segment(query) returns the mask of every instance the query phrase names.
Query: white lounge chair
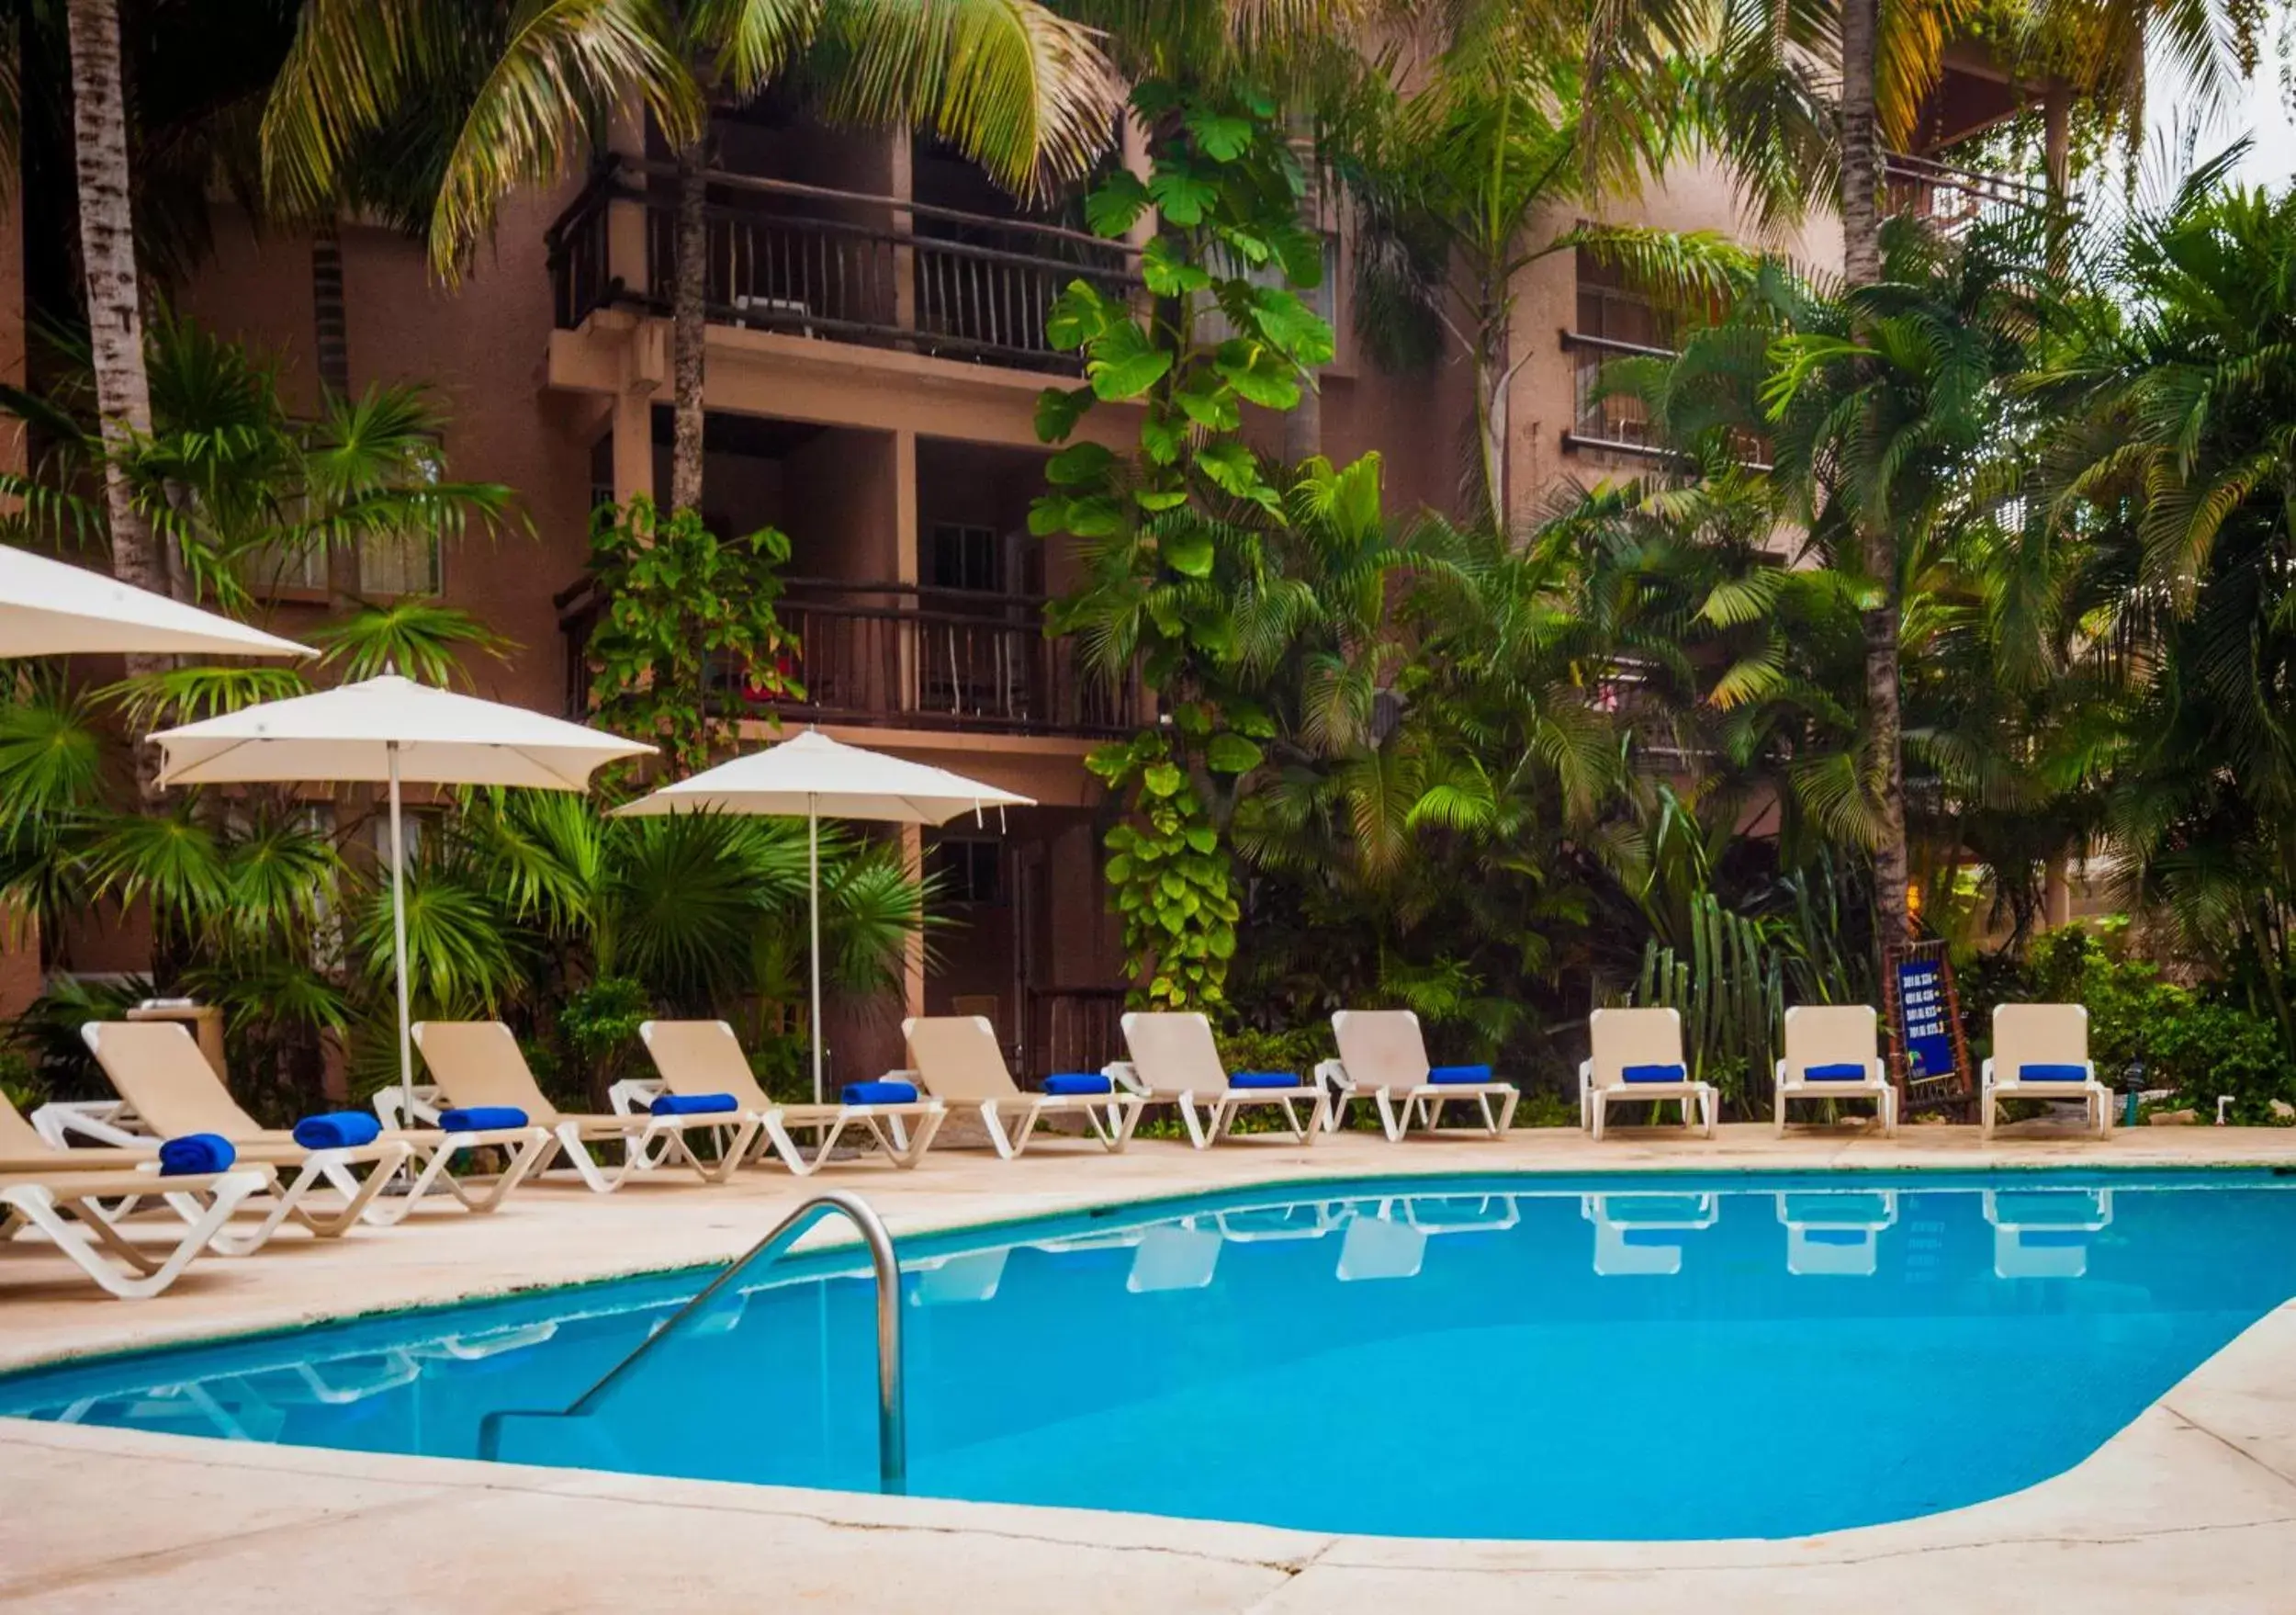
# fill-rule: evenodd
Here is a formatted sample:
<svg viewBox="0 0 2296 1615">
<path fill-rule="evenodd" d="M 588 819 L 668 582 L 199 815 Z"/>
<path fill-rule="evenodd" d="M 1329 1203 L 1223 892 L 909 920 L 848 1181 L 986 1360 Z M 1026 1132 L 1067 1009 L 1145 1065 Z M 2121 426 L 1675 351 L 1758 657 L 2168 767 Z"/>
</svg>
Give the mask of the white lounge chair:
<svg viewBox="0 0 2296 1615">
<path fill-rule="evenodd" d="M 1787 1268 L 1794 1276 L 1872 1276 L 1877 1270 L 1879 1233 L 1896 1225 L 1897 1216 L 1896 1191 L 1885 1190 L 1867 1191 L 1784 1191 L 1776 1196 L 1776 1216 L 1787 1231 Z"/>
<path fill-rule="evenodd" d="M 1998 1104 L 2005 1100 L 2081 1101 L 2086 1124 L 2102 1137 L 2111 1129 L 2112 1095 L 2097 1078 L 2088 1052 L 2088 1011 L 2078 1004 L 2000 1004 L 1993 1015 L 1993 1053 L 1982 1065 L 1981 1137 L 1989 1139 L 1995 1130 Z"/>
<path fill-rule="evenodd" d="M 1820 1006 L 1802 1005 L 1786 1010 L 1784 1017 L 1784 1053 L 1775 1065 L 1774 1116 L 1776 1135 L 1784 1136 L 1792 1101 L 1872 1100 L 1885 1136 L 1896 1135 L 1898 1100 L 1879 1053 L 1879 1029 L 1876 1011 L 1865 1005 Z"/>
<path fill-rule="evenodd" d="M 1022 1090 L 1014 1081 L 988 1019 L 977 1016 L 906 1018 L 902 1023 L 917 1081 L 925 1091 L 944 1103 L 975 1110 L 999 1158 L 1012 1159 L 1025 1151 L 1040 1121 L 1046 1116 L 1081 1115 L 1094 1136 L 1109 1152 L 1120 1152 L 1133 1134 L 1146 1100 L 1110 1082 L 1105 1094 L 1060 1094 Z"/>
<path fill-rule="evenodd" d="M 1705 1137 L 1714 1137 L 1718 1097 L 1712 1084 L 1689 1079 L 1683 1051 L 1680 1013 L 1671 1008 L 1606 1008 L 1594 1011 L 1589 1020 L 1592 1056 L 1581 1067 L 1581 1120 L 1598 1141 L 1604 1135 L 1606 1112 L 1614 1102 L 1680 1101 L 1685 1131 L 1702 1120 Z M 1671 1075 L 1662 1079 L 1644 1075 L 1670 1067 Z"/>
<path fill-rule="evenodd" d="M 2091 1237 L 2110 1226 L 2113 1217 L 2112 1191 L 2109 1189 L 1984 1191 L 1983 1207 L 1986 1221 L 1994 1227 L 1994 1266 L 1997 1276 L 2003 1279 L 2084 1277 Z"/>
<path fill-rule="evenodd" d="M 924 1158 L 946 1116 L 941 1101 L 925 1096 L 906 1103 L 842 1104 L 786 1104 L 776 1101 L 759 1085 L 731 1026 L 724 1021 L 650 1021 L 640 1024 L 640 1037 L 668 1091 L 686 1095 L 732 1093 L 740 1116 L 759 1129 L 760 1154 L 771 1149 L 797 1177 L 810 1176 L 829 1161 L 832 1151 L 849 1128 L 860 1127 L 896 1168 L 910 1169 Z M 810 1155 L 800 1146 L 795 1135 L 808 1131 L 817 1139 Z"/>
<path fill-rule="evenodd" d="M 1414 1123 L 1426 1132 L 1437 1132 L 1446 1103 L 1474 1103 L 1481 1116 L 1480 1133 L 1503 1138 L 1511 1127 L 1520 1097 L 1513 1084 L 1490 1079 L 1489 1067 L 1432 1068 L 1416 1013 L 1405 1011 L 1339 1011 L 1332 1018 L 1339 1057 L 1318 1064 L 1314 1075 L 1328 1095 L 1326 1129 L 1336 1131 L 1344 1123 L 1349 1101 L 1368 1097 L 1375 1105 L 1389 1141 L 1400 1141 Z M 1480 1069 L 1480 1079 L 1468 1074 Z"/>
<path fill-rule="evenodd" d="M 261 1169 L 241 1169 L 212 1174 L 163 1176 L 154 1171 L 59 1171 L 46 1178 L 0 1178 L 0 1244 L 31 1229 L 39 1232 L 107 1293 L 123 1300 L 145 1299 L 163 1292 L 200 1252 L 218 1243 L 220 1232 L 244 1201 L 275 1186 L 271 1173 Z M 132 1203 L 147 1196 L 162 1199 L 183 1218 L 172 1244 L 158 1254 L 136 1241 L 113 1202 Z"/>
<path fill-rule="evenodd" d="M 1201 1149 L 1227 1135 L 1239 1111 L 1253 1105 L 1275 1105 L 1283 1111 L 1290 1141 L 1311 1144 L 1328 1126 L 1328 1099 L 1316 1084 L 1293 1079 L 1290 1086 L 1234 1086 L 1219 1056 L 1207 1019 L 1199 1012 L 1126 1012 L 1120 1022 L 1131 1059 L 1107 1067 L 1107 1075 L 1153 1101 L 1176 1104 L 1193 1146 Z M 1295 1106 L 1303 1102 L 1310 1108 L 1304 1124 Z"/>
<path fill-rule="evenodd" d="M 94 1022 L 83 1032 L 112 1083 L 143 1124 L 165 1137 L 208 1132 L 230 1139 L 243 1162 L 309 1167 L 314 1153 L 297 1143 L 289 1131 L 265 1129 L 241 1107 L 186 1027 L 177 1022 Z M 535 1167 L 551 1145 L 546 1132 L 532 1124 L 523 1127 L 451 1133 L 440 1129 L 384 1130 L 370 1148 L 399 1146 L 411 1178 L 405 1194 L 379 1196 L 390 1174 L 355 1188 L 348 1170 L 320 1169 L 348 1198 L 366 1189 L 360 1219 L 387 1226 L 404 1219 L 429 1193 L 444 1193 L 468 1212 L 492 1212 Z M 483 1146 L 505 1151 L 505 1168 L 492 1178 L 456 1177 L 449 1169 L 459 1153 Z"/>
<path fill-rule="evenodd" d="M 737 1167 L 758 1133 L 754 1119 L 725 1112 L 655 1116 L 562 1112 L 543 1094 L 508 1027 L 498 1022 L 416 1022 L 411 1034 L 440 1090 L 456 1109 L 510 1108 L 524 1112 L 530 1124 L 546 1130 L 551 1139 L 535 1171 L 546 1168 L 554 1156 L 562 1154 L 584 1184 L 595 1192 L 613 1192 L 636 1173 L 683 1162 L 704 1182 L 723 1182 Z M 693 1152 L 691 1136 L 701 1131 L 719 1137 L 720 1157 L 713 1162 Z M 591 1143 L 620 1144 L 623 1159 L 609 1169 L 590 1154 Z"/>
<path fill-rule="evenodd" d="M 252 1232 L 220 1231 L 214 1236 L 215 1248 L 223 1255 L 248 1255 L 290 1220 L 320 1238 L 338 1237 L 364 1220 L 396 1221 L 404 1207 L 387 1210 L 374 1204 L 382 1190 L 412 1155 L 412 1146 L 401 1138 L 383 1139 L 355 1147 L 305 1148 L 287 1134 L 264 1129 L 236 1103 L 184 1025 L 174 1022 L 89 1022 L 80 1032 L 111 1085 L 163 1139 L 206 1133 L 220 1135 L 232 1143 L 241 1165 L 292 1169 L 293 1178 L 270 1201 L 268 1213 Z M 317 1197 L 328 1187 L 342 1194 L 340 1205 L 322 1204 Z"/>
<path fill-rule="evenodd" d="M 133 1146 L 59 1146 L 17 1111 L 4 1092 L 0 1094 L 0 1177 L 38 1178 L 56 1173 L 98 1171 L 116 1173 L 157 1167 L 158 1138 L 145 1138 Z"/>
</svg>

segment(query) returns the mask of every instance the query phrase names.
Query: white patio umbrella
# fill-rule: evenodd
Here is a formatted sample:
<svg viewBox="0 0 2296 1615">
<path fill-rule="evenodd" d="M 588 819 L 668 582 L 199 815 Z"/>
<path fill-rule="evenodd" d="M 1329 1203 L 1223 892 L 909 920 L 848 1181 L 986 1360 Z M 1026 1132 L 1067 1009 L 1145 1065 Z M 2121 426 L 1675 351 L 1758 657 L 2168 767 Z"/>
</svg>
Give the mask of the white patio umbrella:
<svg viewBox="0 0 2296 1615">
<path fill-rule="evenodd" d="M 412 1104 L 410 1000 L 403 897 L 402 783 L 519 786 L 582 792 L 594 770 L 607 762 L 654 751 L 654 747 L 520 708 L 414 683 L 392 673 L 318 693 L 259 705 L 151 736 L 163 751 L 163 785 L 249 782 L 359 782 L 388 783 L 393 911 L 402 1101 Z"/>
<path fill-rule="evenodd" d="M 117 652 L 311 656 L 310 649 L 227 618 L 118 582 L 107 575 L 16 548 L 0 545 L 0 657 Z"/>
<path fill-rule="evenodd" d="M 827 818 L 937 827 L 968 811 L 1033 804 L 1033 800 L 940 769 L 847 745 L 810 729 L 771 748 L 737 758 L 665 787 L 615 811 L 628 816 L 697 811 L 805 818 L 808 822 L 812 1056 L 815 1101 L 822 1098 L 821 973 L 818 898 L 818 822 Z"/>
</svg>

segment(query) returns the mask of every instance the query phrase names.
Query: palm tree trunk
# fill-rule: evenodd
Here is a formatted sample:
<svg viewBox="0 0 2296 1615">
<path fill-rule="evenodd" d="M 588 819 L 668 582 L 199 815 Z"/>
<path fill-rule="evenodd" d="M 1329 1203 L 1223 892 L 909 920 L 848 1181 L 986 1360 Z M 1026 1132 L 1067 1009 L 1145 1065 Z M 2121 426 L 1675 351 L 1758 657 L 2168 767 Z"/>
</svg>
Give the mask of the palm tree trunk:
<svg viewBox="0 0 2296 1615">
<path fill-rule="evenodd" d="M 1863 614 L 1866 693 L 1875 770 L 1880 827 L 1874 851 L 1876 946 L 1883 958 L 1908 939 L 1910 929 L 1903 762 L 1896 546 L 1885 524 L 1860 520 L 1863 567 L 1881 593 L 1874 608 Z M 1878 0 L 1844 0 L 1840 13 L 1841 73 L 1839 127 L 1845 280 L 1852 290 L 1877 283 L 1882 275 L 1875 99 Z"/>
<path fill-rule="evenodd" d="M 699 508 L 703 493 L 707 267 L 705 141 L 697 141 L 677 152 L 676 242 L 672 305 L 673 437 L 670 504 L 673 510 Z"/>
<path fill-rule="evenodd" d="M 73 79 L 73 140 L 79 219 L 92 353 L 102 436 L 107 448 L 105 487 L 115 577 L 132 585 L 166 594 L 185 592 L 148 522 L 135 507 L 123 456 L 133 440 L 151 432 L 152 420 L 134 238 L 117 0 L 70 0 L 67 20 Z M 136 749 L 138 792 L 147 807 L 161 799 L 155 751 L 144 745 Z M 131 655 L 125 659 L 129 677 L 164 670 L 170 662 L 165 656 Z"/>
<path fill-rule="evenodd" d="M 1508 322 L 1497 312 L 1489 312 L 1478 322 L 1476 367 L 1479 491 L 1494 533 L 1505 534 L 1509 520 L 1507 484 L 1513 367 L 1510 363 L 1511 331 Z"/>
</svg>

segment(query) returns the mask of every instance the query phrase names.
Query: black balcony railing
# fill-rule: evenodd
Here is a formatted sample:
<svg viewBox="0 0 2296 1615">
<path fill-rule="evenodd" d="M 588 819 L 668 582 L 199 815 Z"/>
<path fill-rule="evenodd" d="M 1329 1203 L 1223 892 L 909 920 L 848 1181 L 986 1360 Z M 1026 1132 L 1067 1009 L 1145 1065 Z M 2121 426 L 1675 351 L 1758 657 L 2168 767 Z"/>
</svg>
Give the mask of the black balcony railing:
<svg viewBox="0 0 2296 1615">
<path fill-rule="evenodd" d="M 1054 299 L 1077 277 L 1120 294 L 1134 282 L 1131 248 L 1062 227 L 773 179 L 712 171 L 705 178 L 706 306 L 712 321 L 792 334 L 1034 369 L 1073 370 L 1076 360 L 1047 344 L 1043 328 Z M 571 330 L 600 307 L 625 306 L 667 313 L 675 266 L 675 172 L 668 166 L 613 159 L 603 165 L 552 227 L 546 238 L 557 323 Z M 612 250 L 618 211 L 638 213 L 644 259 L 618 277 Z"/>
<path fill-rule="evenodd" d="M 1640 400 L 1626 394 L 1604 394 L 1599 386 L 1604 366 L 1615 360 L 1643 356 L 1671 359 L 1676 356 L 1672 350 L 1569 331 L 1560 333 L 1561 343 L 1573 359 L 1574 405 L 1572 424 L 1564 439 L 1566 446 L 1664 458 L 1666 451 L 1652 443 L 1648 412 Z"/>
<path fill-rule="evenodd" d="M 1960 168 L 1931 158 L 1888 152 L 1883 164 L 1883 211 L 1919 218 L 1949 239 L 1980 224 L 2001 225 L 2044 214 L 2051 205 L 2045 188 L 2000 175 Z"/>
<path fill-rule="evenodd" d="M 776 614 L 794 642 L 780 670 L 803 689 L 802 696 L 783 696 L 730 666 L 715 671 L 712 694 L 721 708 L 856 726 L 937 728 L 1001 733 L 1110 737 L 1141 728 L 1146 704 L 1133 679 L 1113 683 L 1081 663 L 1075 641 L 1044 636 L 1042 598 L 894 583 L 789 580 Z M 586 580 L 557 596 L 568 645 L 568 708 L 579 715 L 588 705 L 587 642 L 596 614 L 595 595 Z"/>
</svg>

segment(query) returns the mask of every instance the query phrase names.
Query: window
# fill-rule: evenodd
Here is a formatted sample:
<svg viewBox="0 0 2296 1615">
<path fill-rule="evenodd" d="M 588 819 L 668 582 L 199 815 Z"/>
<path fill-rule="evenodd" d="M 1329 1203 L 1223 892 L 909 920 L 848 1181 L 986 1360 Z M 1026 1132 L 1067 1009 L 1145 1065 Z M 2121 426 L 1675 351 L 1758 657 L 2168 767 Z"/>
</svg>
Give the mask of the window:
<svg viewBox="0 0 2296 1615">
<path fill-rule="evenodd" d="M 940 838 L 929 844 L 926 857 L 927 873 L 937 883 L 930 901 L 950 905 L 996 904 L 1002 900 L 1001 879 L 1002 842 L 989 839 Z"/>
<path fill-rule="evenodd" d="M 435 594 L 443 589 L 441 555 L 437 538 L 433 533 L 367 533 L 359 541 L 360 593 L 370 597 Z M 325 592 L 328 582 L 328 556 L 323 548 L 312 548 L 288 552 L 268 545 L 247 553 L 239 565 L 243 581 L 257 593 L 286 591 Z M 420 460 L 422 480 L 436 483 L 445 469 L 437 455 L 425 453 Z M 298 504 L 290 504 L 284 514 L 287 521 L 300 520 L 304 513 Z"/>
<path fill-rule="evenodd" d="M 1002 593 L 1001 547 L 996 531 L 986 526 L 938 523 L 931 532 L 929 585 L 936 588 L 985 593 Z"/>
<path fill-rule="evenodd" d="M 1625 396 L 1599 396 L 1599 386 L 1604 364 L 1639 351 L 1668 350 L 1676 337 L 1672 320 L 1644 294 L 1629 286 L 1620 271 L 1582 246 L 1576 254 L 1577 294 L 1576 323 L 1570 345 L 1574 362 L 1574 436 L 1597 445 L 1646 446 L 1649 438 L 1647 414 L 1639 400 Z"/>
</svg>

